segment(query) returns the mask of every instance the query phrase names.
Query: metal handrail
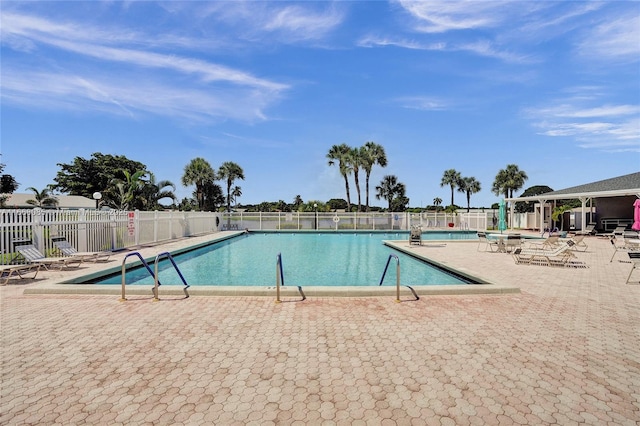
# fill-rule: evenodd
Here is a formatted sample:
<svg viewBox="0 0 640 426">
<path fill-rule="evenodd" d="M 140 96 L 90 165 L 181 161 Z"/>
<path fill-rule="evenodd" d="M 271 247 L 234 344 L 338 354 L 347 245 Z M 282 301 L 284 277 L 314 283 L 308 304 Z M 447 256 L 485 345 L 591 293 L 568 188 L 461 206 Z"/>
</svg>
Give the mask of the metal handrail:
<svg viewBox="0 0 640 426">
<path fill-rule="evenodd" d="M 396 258 L 396 302 L 400 302 L 400 261 L 398 256 L 394 254 L 390 254 L 387 260 L 379 285 L 382 286 L 389 265 L 392 258 Z"/>
<path fill-rule="evenodd" d="M 276 303 L 281 303 L 280 294 L 280 287 L 284 285 L 284 278 L 282 262 L 282 256 L 279 252 L 277 256 L 276 269 Z M 306 300 L 306 296 L 303 291 L 301 286 L 297 286 L 299 292 L 302 298 L 302 301 Z"/>
<path fill-rule="evenodd" d="M 282 258 L 281 253 L 278 253 L 276 263 L 276 303 L 281 303 L 280 296 L 280 289 L 281 285 L 284 285 L 284 280 L 282 262 Z"/>
<path fill-rule="evenodd" d="M 126 261 L 128 257 L 134 256 L 138 257 L 141 262 L 145 267 L 156 282 L 158 282 L 156 276 L 142 256 L 139 252 L 133 252 L 128 254 L 123 258 L 122 265 L 122 273 L 121 286 L 122 284 L 121 293 L 121 297 L 120 301 L 123 302 L 127 300 L 125 296 L 125 290 L 126 282 L 125 278 L 126 270 Z"/>
<path fill-rule="evenodd" d="M 154 301 L 159 301 L 158 292 L 158 288 L 160 284 L 158 277 L 158 270 L 159 260 L 164 257 L 168 258 L 181 279 L 185 287 L 183 289 L 186 298 L 190 297 L 187 290 L 190 286 L 187 284 L 186 280 L 182 274 L 173 258 L 169 252 L 162 252 L 157 255 L 155 259 L 155 266 L 154 268 L 155 272 L 154 281 L 155 281 L 153 290 L 154 296 Z"/>
</svg>

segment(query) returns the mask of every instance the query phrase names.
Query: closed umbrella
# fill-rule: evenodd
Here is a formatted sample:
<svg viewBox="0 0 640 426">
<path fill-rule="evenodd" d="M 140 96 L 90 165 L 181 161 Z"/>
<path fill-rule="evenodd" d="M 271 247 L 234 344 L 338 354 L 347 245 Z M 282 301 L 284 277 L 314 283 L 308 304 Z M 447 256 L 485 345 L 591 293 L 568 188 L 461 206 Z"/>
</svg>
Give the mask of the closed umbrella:
<svg viewBox="0 0 640 426">
<path fill-rule="evenodd" d="M 501 232 L 507 229 L 506 220 L 505 203 L 504 199 L 502 199 L 499 204 L 499 217 L 498 228 Z"/>
<path fill-rule="evenodd" d="M 640 199 L 636 199 L 634 203 L 634 222 L 632 226 L 632 230 L 640 231 Z"/>
</svg>

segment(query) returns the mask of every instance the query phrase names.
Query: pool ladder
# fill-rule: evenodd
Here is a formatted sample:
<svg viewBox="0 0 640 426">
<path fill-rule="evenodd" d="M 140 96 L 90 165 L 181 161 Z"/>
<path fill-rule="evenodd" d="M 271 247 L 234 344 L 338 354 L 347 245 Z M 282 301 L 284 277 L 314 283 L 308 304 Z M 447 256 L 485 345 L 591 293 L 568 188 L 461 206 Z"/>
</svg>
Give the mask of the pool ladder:
<svg viewBox="0 0 640 426">
<path fill-rule="evenodd" d="M 281 253 L 278 253 L 276 263 L 276 303 L 281 303 L 280 294 L 280 287 L 284 285 L 284 278 L 282 262 L 282 257 Z M 301 286 L 297 286 L 299 292 L 302 297 L 302 301 L 306 299 L 306 296 L 303 291 Z"/>
<path fill-rule="evenodd" d="M 122 262 L 121 295 L 120 301 L 123 302 L 127 300 L 125 292 L 126 282 L 125 276 L 126 276 L 126 259 L 132 256 L 137 257 L 149 273 L 154 279 L 154 286 L 152 290 L 154 297 L 154 301 L 159 301 L 158 293 L 158 289 L 161 284 L 158 277 L 158 267 L 160 258 L 168 258 L 184 284 L 183 290 L 185 294 L 185 298 L 189 297 L 188 290 L 189 286 L 170 253 L 168 252 L 163 252 L 157 255 L 154 262 L 155 266 L 153 271 L 152 269 L 139 252 L 133 252 L 128 254 L 124 257 Z"/>
<path fill-rule="evenodd" d="M 382 286 L 390 263 L 392 259 L 396 259 L 396 298 L 395 302 L 401 302 L 400 297 L 400 260 L 398 256 L 394 254 L 390 254 L 388 258 L 380 281 L 379 285 Z M 411 286 L 406 286 L 413 294 L 418 301 L 419 297 Z"/>
</svg>

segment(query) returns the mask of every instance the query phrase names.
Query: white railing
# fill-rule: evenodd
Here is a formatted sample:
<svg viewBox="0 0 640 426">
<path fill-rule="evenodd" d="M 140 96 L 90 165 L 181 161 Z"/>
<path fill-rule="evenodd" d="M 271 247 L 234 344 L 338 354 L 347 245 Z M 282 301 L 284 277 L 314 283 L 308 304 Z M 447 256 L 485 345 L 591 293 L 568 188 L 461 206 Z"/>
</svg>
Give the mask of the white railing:
<svg viewBox="0 0 640 426">
<path fill-rule="evenodd" d="M 234 212 L 230 213 L 163 211 L 107 211 L 85 210 L 0 209 L 0 264 L 6 264 L 15 259 L 15 244 L 31 241 L 43 254 L 54 255 L 51 236 L 63 236 L 79 251 L 118 250 L 229 229 L 269 230 L 409 230 L 413 226 L 420 226 L 425 230 L 451 229 L 462 230 L 485 230 L 492 227 L 492 211 L 457 212 L 457 214 L 428 212 L 418 213 L 400 212 L 396 213 L 380 212 Z M 513 225 L 520 228 L 528 228 L 528 215 L 514 216 Z"/>
<path fill-rule="evenodd" d="M 442 229 L 485 230 L 491 222 L 490 213 L 484 212 L 437 213 L 431 212 L 415 213 L 401 212 L 395 213 L 379 212 L 362 213 L 358 212 L 232 212 L 230 213 L 223 213 L 222 226 L 231 229 L 266 230 L 408 230 L 413 226 L 420 225 L 424 230 L 435 229 Z"/>
<path fill-rule="evenodd" d="M 119 250 L 139 245 L 155 243 L 186 237 L 214 232 L 220 229 L 221 214 L 213 212 L 175 212 L 153 211 L 149 212 L 131 211 L 61 210 L 25 209 L 13 210 L 1 210 L 0 211 L 0 264 L 10 263 L 16 256 L 15 246 L 30 241 L 44 254 L 55 255 L 51 236 L 63 236 L 79 251 Z"/>
</svg>

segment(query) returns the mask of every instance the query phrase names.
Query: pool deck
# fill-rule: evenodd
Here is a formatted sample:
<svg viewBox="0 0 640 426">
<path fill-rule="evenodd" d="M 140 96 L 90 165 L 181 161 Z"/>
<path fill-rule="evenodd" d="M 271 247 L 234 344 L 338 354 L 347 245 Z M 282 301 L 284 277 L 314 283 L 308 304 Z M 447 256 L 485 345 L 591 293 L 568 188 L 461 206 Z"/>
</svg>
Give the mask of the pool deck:
<svg viewBox="0 0 640 426">
<path fill-rule="evenodd" d="M 55 294 L 62 280 L 121 265 L 123 253 L 116 253 L 107 264 L 84 264 L 76 271 L 42 271 L 35 280 L 12 280 L 0 289 L 1 365 L 0 424 L 256 424 L 381 424 L 400 425 L 549 424 L 636 425 L 640 418 L 640 270 L 633 274 L 634 285 L 624 283 L 632 266 L 621 252 L 609 263 L 613 251 L 608 239 L 587 237 L 588 250 L 576 254 L 589 267 L 582 269 L 516 265 L 510 254 L 477 252 L 478 242 L 459 241 L 410 247 L 406 241 L 396 243 L 403 248 L 491 283 L 480 287 L 502 289 L 490 294 L 448 294 L 420 293 L 419 301 L 405 291 L 397 304 L 394 295 L 338 297 L 307 294 L 303 302 L 296 292 L 285 294 L 281 304 L 272 296 L 245 295 L 185 297 L 167 292 L 155 303 L 150 293 L 128 295 L 126 302 L 119 302 L 119 294 Z M 210 235 L 139 249 L 145 258 L 208 240 Z"/>
</svg>

